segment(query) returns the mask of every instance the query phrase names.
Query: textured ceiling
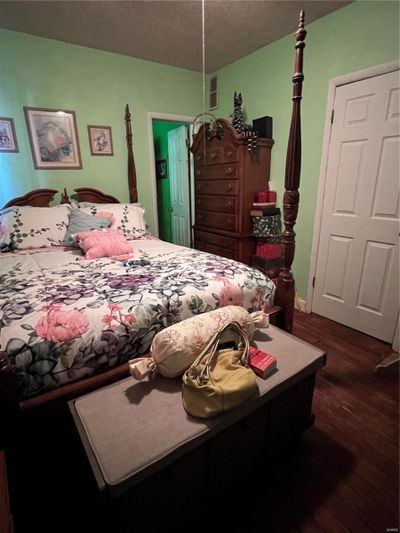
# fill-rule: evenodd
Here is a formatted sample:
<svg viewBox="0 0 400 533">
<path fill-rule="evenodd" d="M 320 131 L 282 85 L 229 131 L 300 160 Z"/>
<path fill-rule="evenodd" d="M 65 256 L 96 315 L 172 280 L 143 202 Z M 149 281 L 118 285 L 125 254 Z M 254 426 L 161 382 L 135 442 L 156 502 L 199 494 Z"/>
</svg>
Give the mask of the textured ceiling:
<svg viewBox="0 0 400 533">
<path fill-rule="evenodd" d="M 71 1 L 4 1 L 0 1 L 0 27 L 58 40 L 195 70 L 202 71 L 202 0 L 187 0 Z M 347 0 L 288 1 L 282 0 L 205 0 L 205 32 L 206 72 L 212 72 L 296 30 L 299 11 L 304 8 L 306 14 L 306 24 L 348 4 Z"/>
</svg>

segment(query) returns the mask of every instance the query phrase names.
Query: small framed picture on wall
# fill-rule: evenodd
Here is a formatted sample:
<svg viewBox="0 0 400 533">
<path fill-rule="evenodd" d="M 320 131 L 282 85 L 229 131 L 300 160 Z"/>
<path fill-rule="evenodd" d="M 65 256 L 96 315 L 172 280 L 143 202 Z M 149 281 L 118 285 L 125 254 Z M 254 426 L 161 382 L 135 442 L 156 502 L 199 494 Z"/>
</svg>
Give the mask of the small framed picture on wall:
<svg viewBox="0 0 400 533">
<path fill-rule="evenodd" d="M 167 160 L 165 159 L 161 160 L 157 160 L 156 163 L 156 175 L 157 179 L 162 179 L 167 178 Z"/>
<path fill-rule="evenodd" d="M 81 169 L 82 167 L 75 112 L 59 109 L 49 109 L 24 107 L 25 115 L 35 169 Z"/>
<path fill-rule="evenodd" d="M 88 125 L 88 129 L 90 149 L 91 155 L 108 156 L 114 156 L 113 151 L 112 136 L 111 127 L 107 126 L 102 126 Z"/>
<path fill-rule="evenodd" d="M 0 117 L 0 152 L 19 152 L 18 147 L 13 118 Z"/>
</svg>

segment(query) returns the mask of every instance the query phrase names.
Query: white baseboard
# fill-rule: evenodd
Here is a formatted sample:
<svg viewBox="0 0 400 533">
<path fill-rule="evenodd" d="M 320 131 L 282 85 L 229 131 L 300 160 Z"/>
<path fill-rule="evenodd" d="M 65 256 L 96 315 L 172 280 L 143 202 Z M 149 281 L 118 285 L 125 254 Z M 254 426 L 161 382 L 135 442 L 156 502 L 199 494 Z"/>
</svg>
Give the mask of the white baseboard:
<svg viewBox="0 0 400 533">
<path fill-rule="evenodd" d="M 295 306 L 294 304 L 295 309 L 296 309 L 302 312 L 308 312 L 306 309 L 306 300 L 299 297 L 298 297 L 296 293 L 295 298 Z"/>
</svg>

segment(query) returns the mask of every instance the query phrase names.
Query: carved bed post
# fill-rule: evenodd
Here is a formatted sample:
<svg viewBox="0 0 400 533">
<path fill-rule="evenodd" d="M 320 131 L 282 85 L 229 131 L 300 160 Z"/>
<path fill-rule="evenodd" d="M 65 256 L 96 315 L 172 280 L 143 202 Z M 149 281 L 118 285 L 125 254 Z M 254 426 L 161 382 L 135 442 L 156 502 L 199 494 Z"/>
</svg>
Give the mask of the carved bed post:
<svg viewBox="0 0 400 533">
<path fill-rule="evenodd" d="M 136 173 L 134 160 L 132 144 L 131 114 L 129 110 L 129 106 L 127 103 L 125 110 L 126 139 L 128 152 L 128 183 L 130 202 L 137 202 L 138 199 L 137 192 Z"/>
<path fill-rule="evenodd" d="M 67 190 L 68 189 L 64 188 L 62 193 L 61 196 L 61 204 L 68 204 L 70 203 L 70 199 L 68 195 Z"/>
<path fill-rule="evenodd" d="M 300 110 L 302 95 L 302 84 L 304 79 L 303 70 L 303 50 L 305 46 L 305 38 L 307 33 L 304 27 L 304 11 L 301 10 L 298 29 L 296 33 L 296 48 L 294 75 L 292 79 L 293 83 L 293 102 L 291 123 L 287 150 L 285 176 L 285 190 L 283 198 L 283 219 L 284 229 L 281 239 L 281 246 L 284 265 L 280 273 L 279 283 L 282 289 L 287 304 L 286 308 L 292 312 L 285 317 L 283 327 L 290 331 L 292 326 L 294 302 L 294 279 L 291 271 L 295 250 L 295 234 L 294 227 L 297 218 L 299 201 L 299 191 L 301 164 L 301 121 Z"/>
</svg>

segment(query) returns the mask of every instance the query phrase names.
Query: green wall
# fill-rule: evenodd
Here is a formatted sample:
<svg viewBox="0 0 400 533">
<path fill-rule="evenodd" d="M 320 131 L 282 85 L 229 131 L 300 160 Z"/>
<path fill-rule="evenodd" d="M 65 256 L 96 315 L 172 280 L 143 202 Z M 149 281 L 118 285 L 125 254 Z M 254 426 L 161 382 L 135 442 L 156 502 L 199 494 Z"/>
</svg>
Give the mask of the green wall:
<svg viewBox="0 0 400 533">
<path fill-rule="evenodd" d="M 159 226 L 159 237 L 165 241 L 172 242 L 172 235 L 171 214 L 168 208 L 171 206 L 169 176 L 167 170 L 167 178 L 163 179 L 157 180 L 157 202 Z M 177 128 L 185 124 L 178 122 L 173 122 L 157 120 L 153 120 L 153 134 L 155 154 L 156 160 L 168 159 L 168 132 Z"/>
<path fill-rule="evenodd" d="M 116 196 L 122 201 L 128 201 L 126 145 L 125 141 L 124 108 L 128 102 L 132 113 L 133 145 L 138 181 L 139 199 L 146 209 L 146 219 L 153 231 L 152 185 L 150 181 L 150 165 L 147 111 L 195 116 L 202 107 L 202 91 L 201 74 L 196 72 L 129 57 L 33 36 L 0 28 L 0 116 L 14 118 L 20 153 L 0 154 L 0 206 L 4 205 L 9 199 L 38 187 L 50 187 L 61 190 L 66 187 L 70 194 L 76 186 L 93 186 Z M 83 170 L 35 170 L 32 158 L 24 115 L 23 106 L 75 110 L 83 165 Z M 87 128 L 87 124 L 108 125 L 112 127 L 114 157 L 90 156 Z"/>
<path fill-rule="evenodd" d="M 294 267 L 297 290 L 302 297 L 306 297 L 320 164 L 329 79 L 341 75 L 393 60 L 399 57 L 399 3 L 387 1 L 358 1 L 336 11 L 306 26 L 308 33 L 306 40 L 302 113 L 302 131 L 303 151 L 300 210 L 296 228 L 297 234 L 296 256 Z M 273 117 L 275 145 L 272 150 L 271 179 L 277 186 L 278 198 L 282 198 L 287 140 L 291 114 L 291 81 L 294 63 L 294 37 L 290 35 L 218 71 L 219 108 L 214 113 L 227 117 L 233 112 L 233 91 L 242 91 L 243 108 L 250 123 L 253 118 L 269 115 Z"/>
</svg>

